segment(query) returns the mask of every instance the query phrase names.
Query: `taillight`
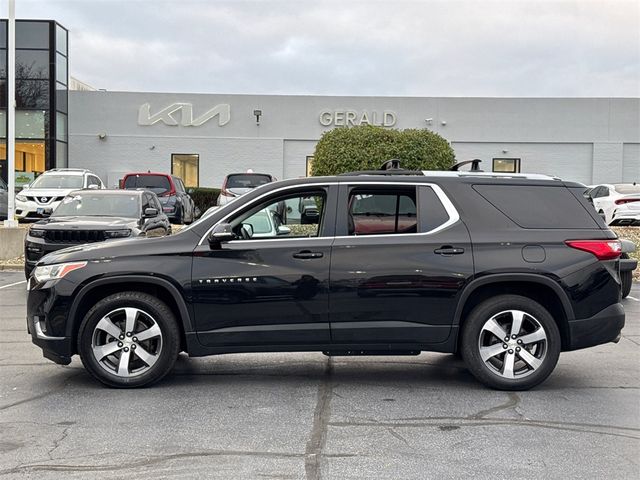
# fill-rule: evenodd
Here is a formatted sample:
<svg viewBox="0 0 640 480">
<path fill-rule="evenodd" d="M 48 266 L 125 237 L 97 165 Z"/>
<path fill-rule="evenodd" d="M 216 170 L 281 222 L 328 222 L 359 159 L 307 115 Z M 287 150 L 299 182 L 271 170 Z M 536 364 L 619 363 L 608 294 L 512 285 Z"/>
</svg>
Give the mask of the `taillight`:
<svg viewBox="0 0 640 480">
<path fill-rule="evenodd" d="M 618 240 L 569 240 L 564 243 L 573 248 L 591 253 L 599 260 L 610 260 L 618 258 L 621 254 L 621 242 Z"/>
<path fill-rule="evenodd" d="M 618 205 L 640 201 L 640 198 L 623 198 L 615 201 L 615 204 Z"/>
</svg>

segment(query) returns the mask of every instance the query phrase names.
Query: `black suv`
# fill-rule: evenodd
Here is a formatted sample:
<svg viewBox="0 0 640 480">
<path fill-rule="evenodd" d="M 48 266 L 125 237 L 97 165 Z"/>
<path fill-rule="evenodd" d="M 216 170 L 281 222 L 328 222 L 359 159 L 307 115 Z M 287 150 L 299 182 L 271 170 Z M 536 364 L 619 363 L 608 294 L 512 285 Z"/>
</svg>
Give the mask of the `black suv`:
<svg viewBox="0 0 640 480">
<path fill-rule="evenodd" d="M 25 277 L 29 277 L 38 260 L 48 253 L 73 246 L 116 239 L 146 236 L 153 237 L 171 234 L 171 226 L 154 192 L 141 190 L 102 190 L 84 190 L 72 192 L 63 199 L 51 216 L 32 225 L 29 229 L 25 238 L 24 250 L 25 254 Z"/>
<path fill-rule="evenodd" d="M 620 303 L 619 242 L 582 195 L 585 186 L 544 176 L 453 172 L 420 172 L 402 175 L 397 171 L 383 175 L 363 174 L 290 180 L 262 185 L 177 234 L 168 237 L 92 245 L 50 254 L 40 261 L 29 282 L 27 325 L 34 343 L 42 347 L 45 357 L 65 365 L 78 353 L 88 371 L 107 386 L 138 387 L 154 383 L 170 371 L 180 350 L 194 356 L 239 352 L 318 351 L 330 355 L 416 355 L 423 351 L 460 353 L 474 376 L 490 387 L 508 390 L 528 389 L 542 382 L 553 371 L 560 353 L 617 340 L 624 325 L 625 313 Z M 269 217 L 278 221 L 270 236 L 252 236 L 264 231 Z M 318 214 L 304 220 L 294 205 L 304 205 Z"/>
</svg>

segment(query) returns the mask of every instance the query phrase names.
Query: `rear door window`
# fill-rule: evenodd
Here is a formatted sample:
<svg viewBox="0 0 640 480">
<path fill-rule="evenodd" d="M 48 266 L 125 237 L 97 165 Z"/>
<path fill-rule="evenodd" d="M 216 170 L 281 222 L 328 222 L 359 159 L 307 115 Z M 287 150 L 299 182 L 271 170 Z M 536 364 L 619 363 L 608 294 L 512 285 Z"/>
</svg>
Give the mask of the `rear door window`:
<svg viewBox="0 0 640 480">
<path fill-rule="evenodd" d="M 565 186 L 507 185 L 474 185 L 473 188 L 486 200 L 520 227 L 530 229 L 588 229 L 599 228 L 597 223 L 583 206 L 571 193 Z"/>
<path fill-rule="evenodd" d="M 170 190 L 171 186 L 168 177 L 163 175 L 130 175 L 125 179 L 124 186 L 125 189 L 145 188 L 157 194 L 161 194 Z"/>
<path fill-rule="evenodd" d="M 409 189 L 391 190 L 386 189 L 354 188 L 349 195 L 348 226 L 348 235 L 357 235 L 392 234 L 417 233 L 417 215 L 415 186 Z"/>
</svg>

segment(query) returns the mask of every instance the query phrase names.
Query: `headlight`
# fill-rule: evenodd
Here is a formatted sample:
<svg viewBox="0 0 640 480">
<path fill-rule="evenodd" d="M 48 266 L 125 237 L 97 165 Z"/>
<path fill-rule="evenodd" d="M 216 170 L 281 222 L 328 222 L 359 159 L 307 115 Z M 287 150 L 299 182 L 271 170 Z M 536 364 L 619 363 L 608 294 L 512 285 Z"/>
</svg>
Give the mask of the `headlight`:
<svg viewBox="0 0 640 480">
<path fill-rule="evenodd" d="M 26 196 L 22 195 L 16 195 L 15 199 L 22 202 L 26 202 L 27 200 Z"/>
<path fill-rule="evenodd" d="M 36 267 L 33 274 L 34 278 L 39 282 L 43 282 L 56 279 L 61 279 L 69 273 L 75 270 L 85 267 L 87 263 L 85 260 L 84 262 L 75 262 L 41 266 Z"/>
<path fill-rule="evenodd" d="M 45 230 L 33 228 L 32 227 L 29 231 L 29 235 L 30 235 L 33 237 L 39 238 L 43 238 L 45 235 Z"/>
<path fill-rule="evenodd" d="M 106 231 L 104 232 L 105 238 L 122 238 L 129 237 L 131 234 L 131 230 L 127 229 L 124 229 L 120 230 L 116 230 Z"/>
</svg>

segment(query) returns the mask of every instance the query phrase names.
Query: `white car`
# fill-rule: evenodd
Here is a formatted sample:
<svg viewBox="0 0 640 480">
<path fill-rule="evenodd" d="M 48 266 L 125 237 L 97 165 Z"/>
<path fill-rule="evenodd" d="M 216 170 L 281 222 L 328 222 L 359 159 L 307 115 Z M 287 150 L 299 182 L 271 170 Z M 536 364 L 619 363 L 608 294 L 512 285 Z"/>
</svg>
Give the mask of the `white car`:
<svg viewBox="0 0 640 480">
<path fill-rule="evenodd" d="M 626 184 L 606 184 L 596 185 L 590 188 L 586 193 L 591 199 L 596 210 L 603 218 L 607 225 L 616 226 L 636 226 L 640 225 L 640 185 L 633 183 Z"/>
<path fill-rule="evenodd" d="M 38 176 L 35 180 L 16 195 L 15 200 L 16 216 L 18 220 L 40 219 L 51 214 L 66 195 L 75 190 L 84 189 L 101 189 L 105 188 L 101 179 L 93 173 L 84 169 L 52 169 Z"/>
</svg>

